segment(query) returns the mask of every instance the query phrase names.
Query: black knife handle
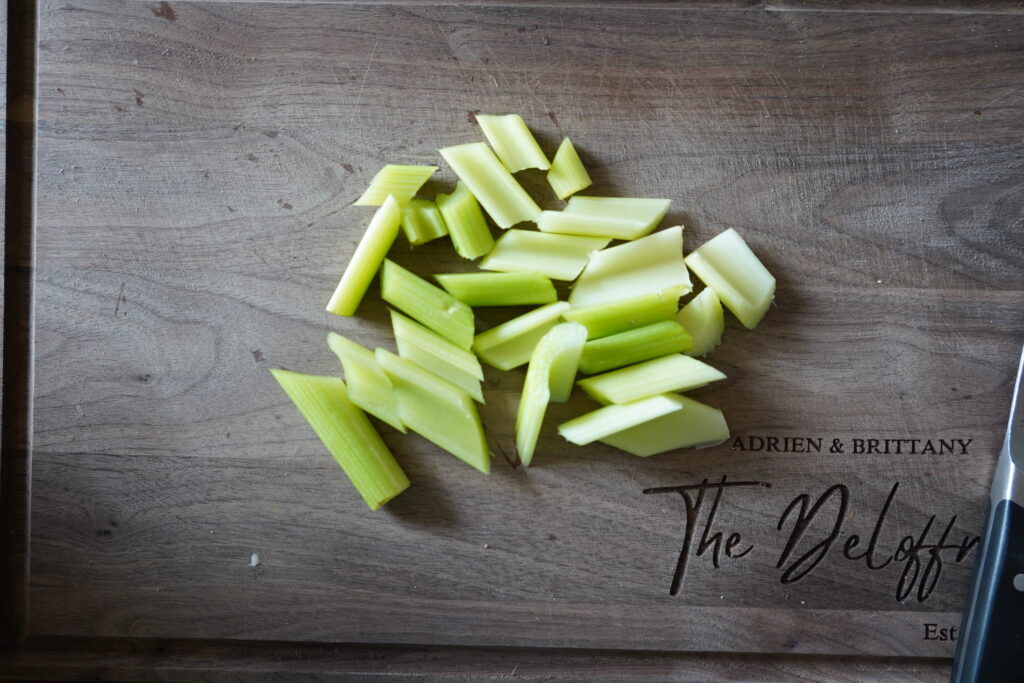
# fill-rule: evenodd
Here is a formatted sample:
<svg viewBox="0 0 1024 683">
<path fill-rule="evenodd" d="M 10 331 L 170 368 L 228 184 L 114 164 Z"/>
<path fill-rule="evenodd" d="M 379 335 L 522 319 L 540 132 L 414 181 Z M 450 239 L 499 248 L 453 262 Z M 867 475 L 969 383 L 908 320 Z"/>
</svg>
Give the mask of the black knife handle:
<svg viewBox="0 0 1024 683">
<path fill-rule="evenodd" d="M 1002 500 L 991 509 L 979 556 L 975 565 L 969 603 L 965 609 L 951 679 L 952 683 L 1024 683 L 1024 509 L 1010 500 Z"/>
</svg>

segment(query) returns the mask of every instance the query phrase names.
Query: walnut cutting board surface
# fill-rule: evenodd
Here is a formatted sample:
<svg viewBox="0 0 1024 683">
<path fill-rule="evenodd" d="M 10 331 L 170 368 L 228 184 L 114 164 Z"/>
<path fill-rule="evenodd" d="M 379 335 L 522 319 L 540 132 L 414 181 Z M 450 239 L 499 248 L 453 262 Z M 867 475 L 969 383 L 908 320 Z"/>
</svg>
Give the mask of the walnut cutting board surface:
<svg viewBox="0 0 1024 683">
<path fill-rule="evenodd" d="M 31 635 L 524 646 L 948 657 L 952 649 L 1024 332 L 1024 16 L 698 9 L 601 3 L 587 6 L 231 3 L 62 0 L 40 3 L 34 366 L 27 631 Z M 414 485 L 380 512 L 369 512 L 268 373 L 274 366 L 323 374 L 339 372 L 323 338 L 332 329 L 372 346 L 394 347 L 376 283 L 355 319 L 332 317 L 323 308 L 372 210 L 350 205 L 383 162 L 441 164 L 427 191 L 448 191 L 453 180 L 436 148 L 482 138 L 472 114 L 521 112 L 549 154 L 569 134 L 596 180 L 590 193 L 672 198 L 667 225 L 683 223 L 688 250 L 728 227 L 738 228 L 778 280 L 777 304 L 754 333 L 729 320 L 723 343 L 708 359 L 730 379 L 692 395 L 724 409 L 735 439 L 716 448 L 638 459 L 605 447 L 572 448 L 552 427 L 594 406 L 582 396 L 551 410 L 531 469 L 512 468 L 514 411 L 524 372 L 487 372 L 483 417 L 496 458 L 486 477 L 415 436 L 380 428 Z M 473 267 L 440 242 L 411 250 L 400 237 L 393 258 L 422 275 Z M 559 207 L 538 173 L 523 179 L 547 207 Z M 722 482 L 745 485 L 718 490 L 643 491 Z M 481 330 L 515 314 L 492 309 L 477 316 Z"/>
</svg>

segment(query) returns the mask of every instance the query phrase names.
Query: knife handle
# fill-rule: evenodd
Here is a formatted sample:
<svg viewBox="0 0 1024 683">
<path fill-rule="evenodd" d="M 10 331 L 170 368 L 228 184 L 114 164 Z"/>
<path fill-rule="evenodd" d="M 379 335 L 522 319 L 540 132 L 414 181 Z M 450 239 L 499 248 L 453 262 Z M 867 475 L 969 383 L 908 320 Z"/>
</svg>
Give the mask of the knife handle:
<svg viewBox="0 0 1024 683">
<path fill-rule="evenodd" d="M 1007 499 L 991 507 L 979 556 L 975 565 L 969 601 L 965 609 L 951 679 L 952 683 L 1024 683 L 1024 508 Z"/>
</svg>

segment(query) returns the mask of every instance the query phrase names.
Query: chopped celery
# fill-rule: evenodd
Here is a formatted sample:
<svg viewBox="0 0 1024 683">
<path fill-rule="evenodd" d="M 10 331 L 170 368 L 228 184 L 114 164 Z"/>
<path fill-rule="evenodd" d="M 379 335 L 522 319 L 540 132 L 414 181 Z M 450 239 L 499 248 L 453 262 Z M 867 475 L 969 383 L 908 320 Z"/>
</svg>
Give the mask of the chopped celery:
<svg viewBox="0 0 1024 683">
<path fill-rule="evenodd" d="M 457 299 L 472 307 L 525 305 L 550 303 L 557 300 L 556 292 L 550 280 L 542 275 L 530 272 L 496 273 L 478 273 L 439 274 L 434 276 L 441 286 Z"/>
<path fill-rule="evenodd" d="M 569 304 L 565 302 L 554 302 L 531 311 L 477 335 L 473 344 L 473 349 L 480 358 L 490 365 L 500 370 L 509 370 L 528 362 L 537 343 L 556 324 L 563 313 L 569 309 Z"/>
<path fill-rule="evenodd" d="M 441 149 L 440 153 L 500 228 L 508 228 L 520 222 L 535 220 L 541 210 L 485 143 L 479 142 L 454 146 Z"/>
<path fill-rule="evenodd" d="M 278 369 L 270 371 L 348 477 L 370 509 L 375 510 L 409 487 L 409 480 L 365 415 L 349 400 L 344 382 L 340 378 L 309 375 Z"/>
<path fill-rule="evenodd" d="M 547 177 L 548 182 L 558 197 L 563 200 L 577 192 L 588 187 L 592 184 L 592 180 L 584 167 L 576 150 L 567 136 L 562 141 L 553 159 Z"/>
<path fill-rule="evenodd" d="M 489 252 L 494 247 L 494 240 L 478 203 L 464 183 L 459 181 L 451 194 L 439 194 L 434 198 L 447 227 L 454 247 L 457 253 L 464 258 L 475 259 Z"/>
<path fill-rule="evenodd" d="M 632 240 L 645 235 L 650 232 L 644 222 L 633 219 L 557 211 L 547 210 L 541 212 L 537 220 L 538 229 L 543 232 L 561 234 L 589 236 L 598 236 L 624 240 Z"/>
<path fill-rule="evenodd" d="M 399 203 L 404 204 L 413 197 L 420 188 L 439 167 L 433 166 L 401 165 L 387 164 L 374 177 L 366 190 L 360 198 L 356 200 L 355 205 L 360 206 L 369 205 L 374 206 L 381 205 L 388 195 L 392 195 Z"/>
<path fill-rule="evenodd" d="M 337 356 L 343 368 L 348 388 L 348 395 L 353 404 L 405 434 L 406 429 L 399 416 L 393 393 L 393 387 L 387 376 L 379 366 L 372 351 L 334 332 L 329 332 L 327 340 L 328 346 Z"/>
<path fill-rule="evenodd" d="M 529 168 L 547 170 L 550 166 L 549 162 L 522 118 L 518 114 L 500 115 L 491 115 L 477 114 L 476 119 L 488 141 L 502 163 L 512 173 Z"/>
<path fill-rule="evenodd" d="M 556 280 L 574 280 L 587 264 L 592 253 L 603 248 L 610 242 L 610 238 L 550 234 L 527 230 L 508 230 L 498 241 L 494 248 L 480 264 L 481 269 L 508 272 L 534 272 Z"/>
<path fill-rule="evenodd" d="M 773 301 L 776 283 L 774 278 L 750 249 L 738 232 L 729 228 L 686 256 L 686 265 L 709 287 L 715 291 L 721 301 L 740 321 L 747 329 L 754 329 L 758 324 Z"/>
<path fill-rule="evenodd" d="M 476 405 L 467 393 L 412 362 L 383 349 L 375 350 L 377 361 L 394 383 L 396 400 L 402 420 L 411 429 L 438 446 L 484 473 L 490 471 L 490 458 L 485 435 Z"/>
<path fill-rule="evenodd" d="M 566 402 L 570 393 L 586 338 L 586 329 L 577 323 L 561 323 L 550 329 L 538 342 L 531 356 L 517 412 L 516 425 L 516 445 L 520 460 L 525 467 L 530 465 L 542 425 L 548 402 Z"/>
<path fill-rule="evenodd" d="M 700 361 L 681 354 L 673 354 L 581 380 L 577 383 L 586 393 L 599 402 L 620 404 L 671 391 L 685 391 L 701 387 L 726 377 L 722 372 Z"/>
<path fill-rule="evenodd" d="M 673 321 L 664 321 L 586 342 L 580 364 L 580 368 L 584 373 L 594 374 L 674 353 L 687 350 L 692 344 L 692 338 L 682 326 Z"/>
<path fill-rule="evenodd" d="M 584 307 L 574 307 L 563 316 L 566 320 L 580 323 L 587 327 L 589 339 L 596 339 L 657 322 L 672 319 L 675 314 L 682 288 L 676 287 L 638 297 L 618 301 L 610 303 Z"/>
<path fill-rule="evenodd" d="M 424 326 L 395 311 L 390 311 L 394 335 L 400 356 L 414 362 L 445 380 L 462 389 L 479 402 L 484 403 L 481 387 L 483 372 L 478 359 L 470 352 L 460 348 Z"/>
<path fill-rule="evenodd" d="M 638 456 L 645 457 L 671 450 L 690 447 L 700 448 L 720 443 L 729 438 L 729 428 L 721 411 L 693 399 L 676 394 L 666 394 L 665 397 L 681 405 L 681 409 L 602 438 L 602 442 Z"/>
<path fill-rule="evenodd" d="M 468 349 L 473 345 L 474 317 L 470 308 L 441 289 L 433 285 L 386 258 L 382 271 L 381 280 L 382 297 L 386 301 L 461 348 Z"/>
<path fill-rule="evenodd" d="M 578 445 L 585 445 L 608 437 L 621 431 L 680 410 L 682 406 L 663 395 L 656 395 L 622 404 L 608 405 L 559 425 L 558 431 L 566 440 Z"/>
<path fill-rule="evenodd" d="M 639 233 L 626 239 L 635 239 L 650 233 L 654 230 L 667 213 L 671 203 L 669 199 L 574 196 L 569 200 L 564 213 L 639 221 L 643 226 Z"/>
<path fill-rule="evenodd" d="M 416 246 L 448 234 L 447 228 L 437 205 L 432 201 L 424 199 L 412 198 L 402 208 L 402 227 L 411 245 Z"/>
<path fill-rule="evenodd" d="M 719 299 L 713 288 L 707 287 L 680 310 L 675 319 L 689 332 L 693 339 L 693 345 L 685 353 L 691 356 L 702 356 L 717 346 L 720 342 L 724 327 L 724 319 L 722 307 Z"/>
<path fill-rule="evenodd" d="M 369 285 L 397 236 L 401 219 L 401 211 L 398 203 L 393 196 L 389 196 L 375 213 L 351 258 L 326 308 L 328 312 L 343 316 L 350 316 L 354 314 Z"/>
</svg>

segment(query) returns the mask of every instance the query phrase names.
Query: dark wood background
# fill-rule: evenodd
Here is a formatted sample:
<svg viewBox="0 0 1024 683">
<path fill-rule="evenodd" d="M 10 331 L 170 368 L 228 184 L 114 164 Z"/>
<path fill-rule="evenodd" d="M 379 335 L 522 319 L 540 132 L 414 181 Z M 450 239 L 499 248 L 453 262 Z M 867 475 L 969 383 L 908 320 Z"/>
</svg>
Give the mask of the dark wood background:
<svg viewBox="0 0 1024 683">
<path fill-rule="evenodd" d="M 953 645 L 922 639 L 924 621 L 957 624 L 970 567 L 950 564 L 928 602 L 894 600 L 898 567 L 876 572 L 833 558 L 798 585 L 779 584 L 775 551 L 712 570 L 706 557 L 693 562 L 684 595 L 667 595 L 681 530 L 680 501 L 642 496 L 642 489 L 721 476 L 772 481 L 772 496 L 740 495 L 720 520 L 757 540 L 770 538 L 780 507 L 794 496 L 844 482 L 853 492 L 848 530 L 867 535 L 893 481 L 902 488 L 888 522 L 889 541 L 919 530 L 930 514 L 957 516 L 956 536 L 979 531 L 1024 324 L 1024 89 L 1024 11 L 1018 3 L 791 3 L 770 7 L 748 3 L 317 4 L 60 0 L 39 3 L 37 39 L 29 17 L 12 8 L 9 158 L 6 205 L 3 494 L 5 641 L 0 673 L 17 678 L 169 678 L 450 674 L 508 677 L 779 679 L 942 679 Z M 550 426 L 589 407 L 583 397 L 553 409 L 531 470 L 512 469 L 500 456 L 486 478 L 413 436 L 382 429 L 414 487 L 379 513 L 367 512 L 272 380 L 271 366 L 328 374 L 337 368 L 322 339 L 331 328 L 376 346 L 392 344 L 375 287 L 357 319 L 341 320 L 322 308 L 370 212 L 350 205 L 382 162 L 435 163 L 439 146 L 479 139 L 472 111 L 522 113 L 549 152 L 570 134 L 595 178 L 593 193 L 670 197 L 690 248 L 729 226 L 739 228 L 779 280 L 778 303 L 755 334 L 731 324 L 713 360 L 731 379 L 694 395 L 724 408 L 734 433 L 842 438 L 970 438 L 971 457 L 762 454 L 720 448 L 642 460 L 604 448 L 570 449 Z M 512 453 L 512 417 L 523 373 L 488 372 L 484 417 L 496 453 Z M 434 244 L 394 256 L 421 274 L 469 267 Z M 510 311 L 486 311 L 481 326 L 499 323 Z M 454 179 L 445 169 L 429 189 L 446 190 Z M 540 175 L 524 181 L 542 193 Z"/>
</svg>

